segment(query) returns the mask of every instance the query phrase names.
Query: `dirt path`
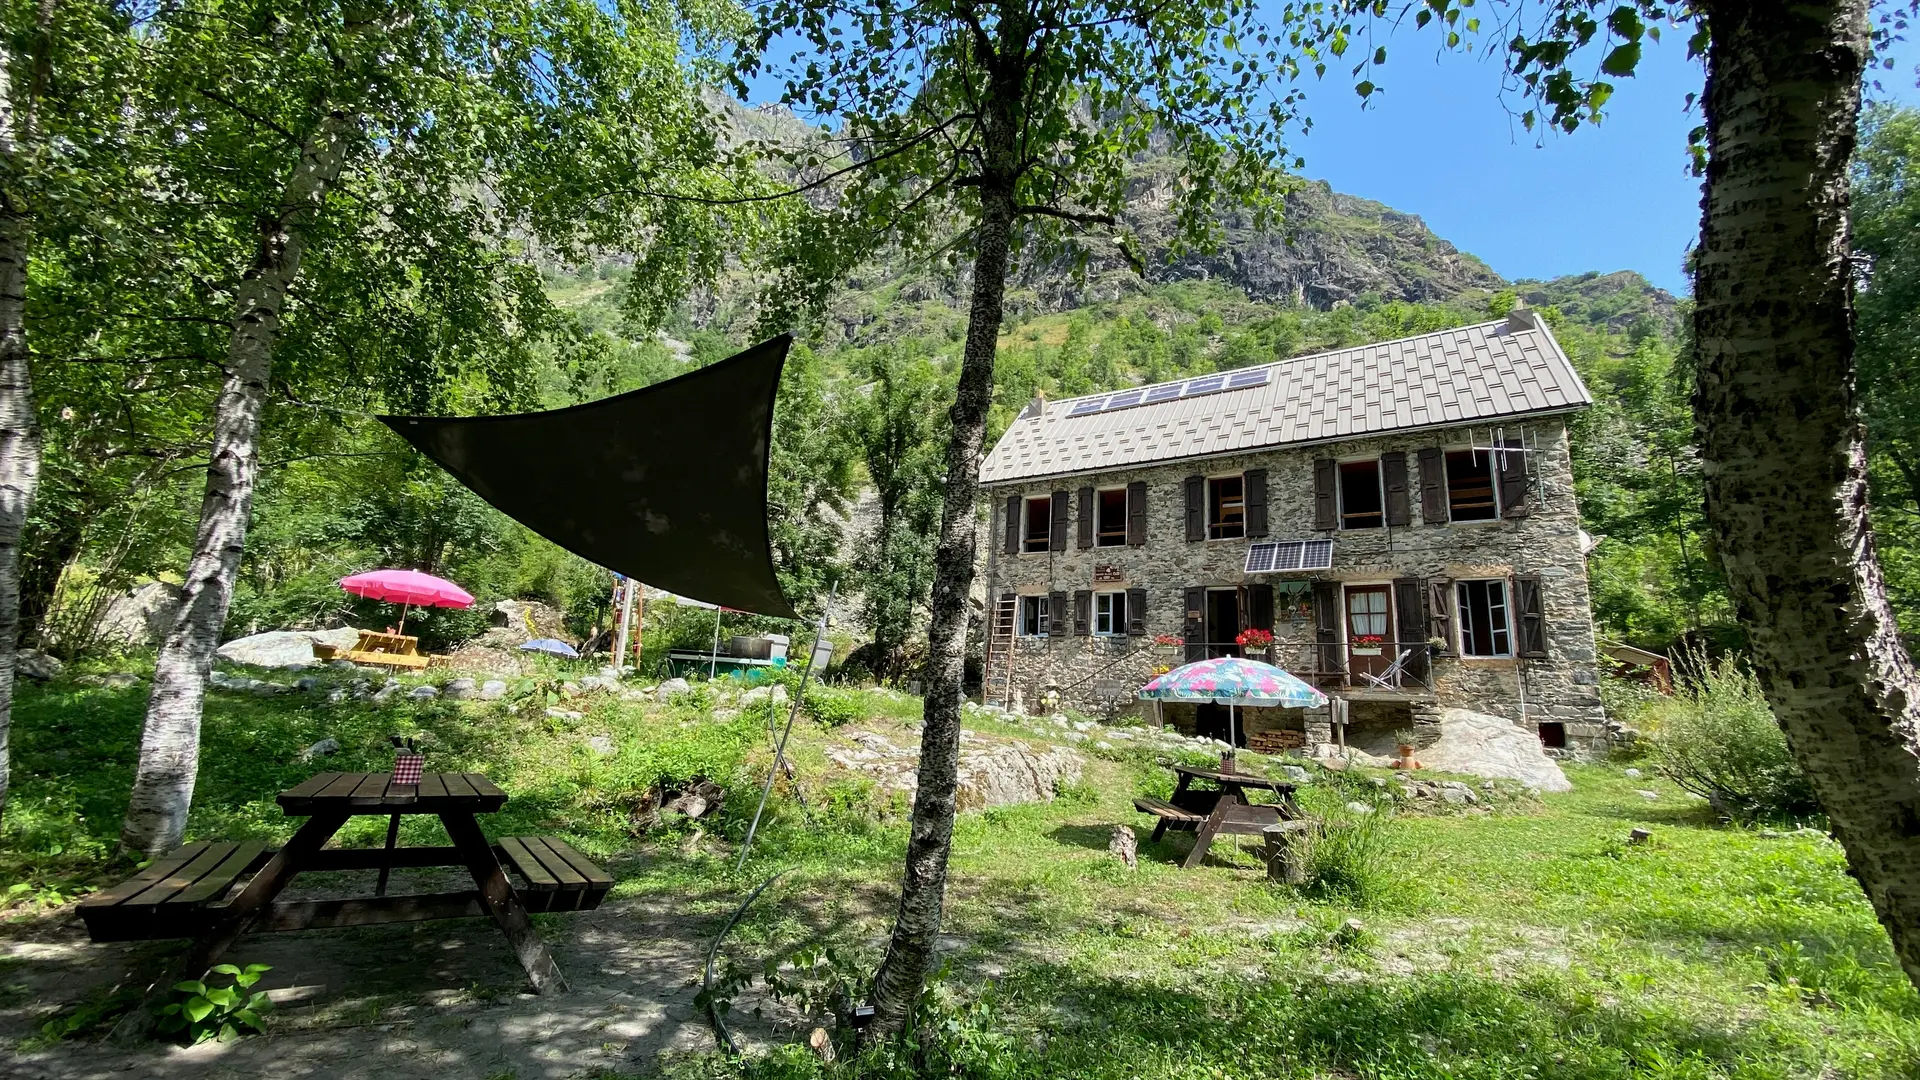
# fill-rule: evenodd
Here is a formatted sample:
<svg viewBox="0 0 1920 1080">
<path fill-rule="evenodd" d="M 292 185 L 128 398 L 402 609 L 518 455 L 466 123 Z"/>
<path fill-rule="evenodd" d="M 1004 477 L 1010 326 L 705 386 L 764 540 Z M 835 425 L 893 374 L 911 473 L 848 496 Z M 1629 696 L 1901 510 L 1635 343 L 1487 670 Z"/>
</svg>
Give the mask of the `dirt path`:
<svg viewBox="0 0 1920 1080">
<path fill-rule="evenodd" d="M 548 999 L 533 995 L 491 922 L 468 920 L 249 936 L 235 945 L 228 960 L 273 965 L 261 983 L 283 1001 L 269 1023 L 270 1035 L 183 1049 L 156 1044 L 125 1050 L 100 1042 L 62 1042 L 40 1052 L 0 1051 L 0 1074 L 18 1080 L 72 1080 L 112 1076 L 234 1078 L 328 1077 L 332 1080 L 439 1078 L 554 1078 L 648 1071 L 662 1053 L 711 1050 L 713 1034 L 694 1007 L 709 926 L 642 901 L 611 901 L 597 911 L 544 918 L 543 934 L 573 989 Z M 73 918 L 32 928 L 0 942 L 0 1046 L 14 1047 L 50 1016 L 153 969 L 165 952 L 154 944 L 93 944 Z M 742 1035 L 772 1035 L 765 1024 Z"/>
</svg>

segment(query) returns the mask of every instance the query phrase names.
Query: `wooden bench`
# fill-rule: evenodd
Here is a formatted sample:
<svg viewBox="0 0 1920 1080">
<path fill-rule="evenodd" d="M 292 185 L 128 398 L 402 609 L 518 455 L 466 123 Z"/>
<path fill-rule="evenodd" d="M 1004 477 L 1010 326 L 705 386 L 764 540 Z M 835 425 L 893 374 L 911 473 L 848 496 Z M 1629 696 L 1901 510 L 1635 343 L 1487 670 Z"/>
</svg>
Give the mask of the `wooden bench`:
<svg viewBox="0 0 1920 1080">
<path fill-rule="evenodd" d="M 128 880 L 84 899 L 79 909 L 93 941 L 119 941 L 193 937 L 202 931 L 210 920 L 209 911 L 222 901 L 237 879 L 261 868 L 275 853 L 262 842 L 201 842 L 190 843 L 157 860 Z"/>
<path fill-rule="evenodd" d="M 1161 819 L 1154 835 L 1156 841 L 1166 828 L 1184 831 L 1194 831 L 1207 820 L 1208 814 L 1181 807 L 1164 800 L 1143 797 L 1134 799 L 1135 809 Z"/>
<path fill-rule="evenodd" d="M 529 883 L 520 898 L 530 912 L 589 910 L 600 904 L 613 883 L 612 876 L 556 837 L 511 837 L 502 839 L 496 847 L 505 866 Z"/>
</svg>

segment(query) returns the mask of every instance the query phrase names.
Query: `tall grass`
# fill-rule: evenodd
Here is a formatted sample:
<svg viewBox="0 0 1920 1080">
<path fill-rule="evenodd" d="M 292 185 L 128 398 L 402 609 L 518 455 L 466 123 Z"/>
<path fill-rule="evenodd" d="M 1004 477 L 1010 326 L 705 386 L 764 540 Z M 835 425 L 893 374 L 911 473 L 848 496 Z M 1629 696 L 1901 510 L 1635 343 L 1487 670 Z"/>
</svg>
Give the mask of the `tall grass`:
<svg viewBox="0 0 1920 1080">
<path fill-rule="evenodd" d="M 1661 773 L 1686 790 L 1706 798 L 1719 814 L 1736 821 L 1801 818 L 1818 813 L 1819 807 L 1809 783 L 1793 757 L 1754 674 L 1740 659 L 1729 657 L 1715 661 L 1696 649 L 1677 658 L 1681 677 L 1676 695 L 1646 707 Z"/>
<path fill-rule="evenodd" d="M 1301 792 L 1305 808 L 1320 824 L 1310 835 L 1306 853 L 1307 877 L 1301 891 L 1315 899 L 1361 907 L 1379 907 L 1398 890 L 1399 881 L 1392 869 L 1390 850 L 1393 826 L 1391 805 L 1352 802 L 1337 788 L 1329 790 L 1311 789 Z M 1367 813 L 1354 808 L 1361 805 L 1372 806 Z"/>
</svg>

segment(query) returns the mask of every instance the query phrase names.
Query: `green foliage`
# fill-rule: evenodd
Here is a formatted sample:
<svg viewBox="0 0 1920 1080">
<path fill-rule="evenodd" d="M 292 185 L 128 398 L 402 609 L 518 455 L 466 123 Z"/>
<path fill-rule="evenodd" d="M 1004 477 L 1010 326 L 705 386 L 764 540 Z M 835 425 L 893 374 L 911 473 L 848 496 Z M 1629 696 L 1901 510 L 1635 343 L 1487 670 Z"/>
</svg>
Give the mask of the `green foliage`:
<svg viewBox="0 0 1920 1080">
<path fill-rule="evenodd" d="M 243 969 L 231 964 L 218 964 L 199 979 L 176 983 L 173 989 L 178 998 L 161 1008 L 156 1030 L 193 1046 L 212 1037 L 228 1042 L 248 1031 L 264 1033 L 263 1015 L 273 1006 L 265 991 L 249 991 L 270 966 L 254 964 Z M 225 976 L 225 985 L 220 985 L 215 976 Z"/>
<path fill-rule="evenodd" d="M 815 683 L 809 687 L 801 703 L 801 710 L 806 717 L 826 729 L 838 728 L 861 718 L 862 711 L 850 695 L 835 691 Z"/>
<path fill-rule="evenodd" d="M 1652 728 L 1661 772 L 1679 786 L 1708 800 L 1719 814 L 1743 822 L 1769 818 L 1800 818 L 1819 813 L 1819 804 L 1806 778 L 1791 753 L 1754 674 L 1737 657 L 1714 660 L 1695 650 L 1681 662 L 1681 684 L 1674 696 L 1654 702 L 1641 714 Z"/>
<path fill-rule="evenodd" d="M 1349 808 L 1347 794 L 1337 789 L 1328 792 L 1316 787 L 1303 791 L 1303 805 L 1318 823 L 1306 842 L 1307 880 L 1301 891 L 1316 899 L 1364 908 L 1380 906 L 1395 895 L 1397 883 L 1392 854 L 1394 813 L 1390 804 L 1365 803 L 1373 808 L 1365 813 Z"/>
</svg>

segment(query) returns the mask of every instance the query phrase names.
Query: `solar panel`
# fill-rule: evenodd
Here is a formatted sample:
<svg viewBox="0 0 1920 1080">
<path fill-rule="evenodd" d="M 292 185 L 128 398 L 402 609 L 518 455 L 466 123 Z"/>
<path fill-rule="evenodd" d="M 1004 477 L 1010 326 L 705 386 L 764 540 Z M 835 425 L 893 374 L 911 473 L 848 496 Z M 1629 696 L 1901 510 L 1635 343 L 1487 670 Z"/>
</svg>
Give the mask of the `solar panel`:
<svg viewBox="0 0 1920 1080">
<path fill-rule="evenodd" d="M 1184 383 L 1175 383 L 1150 388 L 1146 391 L 1142 403 L 1147 404 L 1157 403 L 1175 399 L 1179 397 L 1185 385 Z"/>
<path fill-rule="evenodd" d="M 1088 415 L 1102 411 L 1105 398 L 1092 398 L 1078 402 L 1069 410 L 1068 417 Z"/>
<path fill-rule="evenodd" d="M 1193 397 L 1229 390 L 1245 389 L 1265 385 L 1272 380 L 1271 368 L 1259 368 L 1205 376 L 1186 381 L 1118 392 L 1108 396 L 1083 399 L 1074 403 L 1066 415 L 1070 417 L 1080 417 L 1140 405 L 1162 403 L 1184 397 Z"/>
<path fill-rule="evenodd" d="M 1270 381 L 1272 372 L 1270 368 L 1260 368 L 1257 369 L 1237 371 L 1229 374 L 1227 381 L 1225 385 L 1226 389 L 1243 389 L 1265 385 Z"/>
<path fill-rule="evenodd" d="M 1192 397 L 1217 392 L 1224 388 L 1226 376 L 1222 375 L 1215 375 L 1191 380 L 1184 387 L 1183 396 Z"/>
<path fill-rule="evenodd" d="M 1329 540 L 1261 542 L 1249 545 L 1244 568 L 1245 573 L 1277 573 L 1281 572 L 1326 570 L 1331 568 L 1334 542 Z"/>
<path fill-rule="evenodd" d="M 1271 572 L 1274 568 L 1275 550 L 1279 545 L 1273 542 L 1251 544 L 1248 550 L 1244 568 L 1244 573 L 1258 573 Z"/>
<path fill-rule="evenodd" d="M 1306 541 L 1303 548 L 1301 566 L 1302 570 L 1320 570 L 1331 569 L 1334 541 L 1324 539 Z"/>
<path fill-rule="evenodd" d="M 1104 409 L 1119 409 L 1139 404 L 1144 392 L 1140 390 L 1133 390 L 1115 394 L 1106 400 Z"/>
</svg>

